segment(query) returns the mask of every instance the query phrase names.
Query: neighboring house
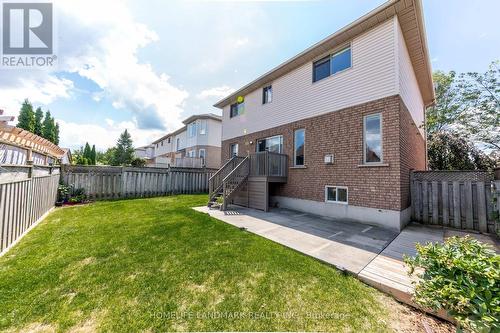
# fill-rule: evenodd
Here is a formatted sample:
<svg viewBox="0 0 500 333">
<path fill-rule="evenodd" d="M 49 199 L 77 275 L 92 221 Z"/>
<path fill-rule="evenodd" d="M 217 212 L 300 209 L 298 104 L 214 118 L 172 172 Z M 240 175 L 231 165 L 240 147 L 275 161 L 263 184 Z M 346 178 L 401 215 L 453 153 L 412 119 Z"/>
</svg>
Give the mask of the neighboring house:
<svg viewBox="0 0 500 333">
<path fill-rule="evenodd" d="M 177 130 L 164 136 L 153 142 L 154 150 L 154 158 L 156 166 L 167 165 L 179 167 L 201 167 L 216 168 L 220 167 L 221 157 L 221 117 L 214 114 L 201 114 L 192 116 L 183 121 L 184 126 Z"/>
<path fill-rule="evenodd" d="M 146 165 L 152 165 L 156 162 L 154 161 L 155 151 L 155 146 L 152 144 L 140 147 L 134 149 L 134 154 L 135 158 L 140 158 L 145 160 L 146 161 Z"/>
<path fill-rule="evenodd" d="M 71 165 L 72 163 L 72 157 L 71 150 L 68 148 L 60 148 L 64 151 L 64 155 L 60 158 L 60 164 L 67 165 Z"/>
<path fill-rule="evenodd" d="M 223 110 L 222 143 L 222 160 L 226 161 L 234 155 L 240 156 L 224 166 L 211 181 L 210 200 L 214 205 L 218 196 L 225 197 L 223 209 L 229 202 L 267 210 L 270 204 L 336 218 L 350 219 L 400 230 L 410 220 L 410 169 L 426 170 L 426 145 L 424 127 L 425 108 L 435 102 L 421 0 L 400 0 L 386 3 L 238 90 L 214 105 Z"/>
</svg>

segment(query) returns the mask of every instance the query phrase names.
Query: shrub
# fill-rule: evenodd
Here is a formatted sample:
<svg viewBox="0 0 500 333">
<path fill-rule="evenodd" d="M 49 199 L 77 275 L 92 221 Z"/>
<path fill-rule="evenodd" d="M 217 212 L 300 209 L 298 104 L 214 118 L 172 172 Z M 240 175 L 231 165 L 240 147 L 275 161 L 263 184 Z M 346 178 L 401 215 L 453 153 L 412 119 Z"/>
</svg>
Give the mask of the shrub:
<svg viewBox="0 0 500 333">
<path fill-rule="evenodd" d="M 469 330 L 480 332 L 500 332 L 500 257 L 488 246 L 470 237 L 449 237 L 443 244 L 435 243 L 424 245 L 417 244 L 417 255 L 413 258 L 405 257 L 405 262 L 409 267 L 409 274 L 415 274 L 415 268 L 422 268 L 424 273 L 418 273 L 420 280 L 416 285 L 414 298 L 417 304 L 435 310 L 444 309 L 457 320 L 459 327 Z"/>
</svg>

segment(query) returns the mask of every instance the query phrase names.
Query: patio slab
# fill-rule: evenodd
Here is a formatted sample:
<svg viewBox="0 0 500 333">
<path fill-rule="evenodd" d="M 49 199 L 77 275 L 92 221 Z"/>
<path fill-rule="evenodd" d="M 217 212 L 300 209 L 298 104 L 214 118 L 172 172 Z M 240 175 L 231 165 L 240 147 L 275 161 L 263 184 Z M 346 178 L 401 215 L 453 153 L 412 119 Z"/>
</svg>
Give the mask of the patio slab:
<svg viewBox="0 0 500 333">
<path fill-rule="evenodd" d="M 357 275 L 367 265 L 397 236 L 396 232 L 378 227 L 343 221 L 331 220 L 310 214 L 284 209 L 273 209 L 269 212 L 265 212 L 241 207 L 232 206 L 229 211 L 212 210 L 207 207 L 196 207 L 195 210 L 206 213 L 220 220 L 259 235 L 330 264 Z"/>
</svg>

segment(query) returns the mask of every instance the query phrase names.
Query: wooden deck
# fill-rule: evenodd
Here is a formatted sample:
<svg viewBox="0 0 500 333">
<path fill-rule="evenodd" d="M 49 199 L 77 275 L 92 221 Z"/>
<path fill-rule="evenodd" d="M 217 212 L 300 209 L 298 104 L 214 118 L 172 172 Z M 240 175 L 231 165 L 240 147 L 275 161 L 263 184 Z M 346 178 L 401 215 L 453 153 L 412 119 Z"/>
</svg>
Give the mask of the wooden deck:
<svg viewBox="0 0 500 333">
<path fill-rule="evenodd" d="M 359 273 L 359 278 L 366 283 L 376 288 L 392 295 L 397 299 L 406 303 L 411 303 L 411 295 L 414 289 L 412 282 L 413 278 L 408 277 L 408 269 L 403 260 L 403 255 L 414 256 L 416 253 L 415 245 L 418 243 L 424 244 L 430 242 L 443 242 L 444 238 L 444 233 L 443 229 L 429 228 L 417 225 L 410 225 L 403 230 L 390 244 Z"/>
</svg>

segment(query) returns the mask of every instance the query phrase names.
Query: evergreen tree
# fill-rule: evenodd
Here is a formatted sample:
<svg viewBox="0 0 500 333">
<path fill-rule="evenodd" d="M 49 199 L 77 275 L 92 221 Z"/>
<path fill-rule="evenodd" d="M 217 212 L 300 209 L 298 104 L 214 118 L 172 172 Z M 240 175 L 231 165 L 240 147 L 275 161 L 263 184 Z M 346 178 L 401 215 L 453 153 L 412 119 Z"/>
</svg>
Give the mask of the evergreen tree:
<svg viewBox="0 0 500 333">
<path fill-rule="evenodd" d="M 117 142 L 116 149 L 114 153 L 113 165 L 130 165 L 134 157 L 134 152 L 133 143 L 130 135 L 126 129 L 120 136 Z"/>
<path fill-rule="evenodd" d="M 92 165 L 96 165 L 96 152 L 95 145 L 93 145 L 91 151 L 91 163 Z"/>
<path fill-rule="evenodd" d="M 56 141 L 55 140 L 55 125 L 54 120 L 51 116 L 50 111 L 46 111 L 45 116 L 45 118 L 43 122 L 42 131 L 42 137 L 52 142 Z"/>
<path fill-rule="evenodd" d="M 91 159 L 91 150 L 90 145 L 86 142 L 83 153 L 83 157 L 89 161 L 90 163 Z"/>
<path fill-rule="evenodd" d="M 35 126 L 35 116 L 32 105 L 28 100 L 27 98 L 23 103 L 19 114 L 17 127 L 20 128 L 27 130 L 31 132 L 34 132 Z"/>
<path fill-rule="evenodd" d="M 54 139 L 55 137 L 54 144 L 59 145 L 59 136 L 60 130 L 59 125 L 60 124 L 56 123 L 54 128 L 55 130 L 55 134 Z"/>
<path fill-rule="evenodd" d="M 42 136 L 42 128 L 43 128 L 42 124 L 43 116 L 43 112 L 41 108 L 39 107 L 38 107 L 35 112 L 35 114 L 34 121 L 35 119 L 34 128 L 34 133 L 37 135 Z"/>
</svg>

